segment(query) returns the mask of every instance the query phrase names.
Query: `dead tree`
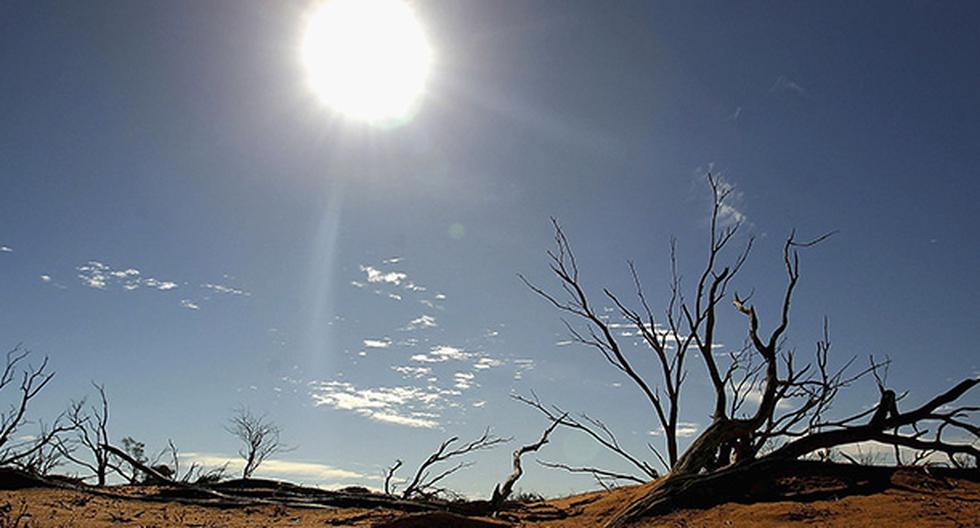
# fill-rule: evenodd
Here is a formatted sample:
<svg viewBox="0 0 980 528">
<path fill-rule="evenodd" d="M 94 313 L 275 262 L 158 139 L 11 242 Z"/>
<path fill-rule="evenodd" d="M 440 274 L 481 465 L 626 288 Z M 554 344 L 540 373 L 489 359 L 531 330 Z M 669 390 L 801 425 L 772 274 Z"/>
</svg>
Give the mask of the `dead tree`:
<svg viewBox="0 0 980 528">
<path fill-rule="evenodd" d="M 496 485 L 492 493 L 490 503 L 491 511 L 495 513 L 499 511 L 512 492 L 514 485 L 523 474 L 523 469 L 521 461 L 521 457 L 528 453 L 537 451 L 542 447 L 549 442 L 549 436 L 567 415 L 566 414 L 553 421 L 549 427 L 544 430 L 540 439 L 535 443 L 523 446 L 514 451 L 512 461 L 513 467 L 513 471 L 503 483 Z"/>
<path fill-rule="evenodd" d="M 400 459 L 396 459 L 393 465 L 385 469 L 384 476 L 384 485 L 383 490 L 386 495 L 392 495 L 395 491 L 395 487 L 392 482 L 395 472 L 403 465 L 403 461 Z"/>
<path fill-rule="evenodd" d="M 605 360 L 629 379 L 648 403 L 665 437 L 669 472 L 665 479 L 609 526 L 620 526 L 652 512 L 669 497 L 675 506 L 682 506 L 684 493 L 720 479 L 711 475 L 722 475 L 728 485 L 750 470 L 772 463 L 793 460 L 843 445 L 872 441 L 909 449 L 944 453 L 953 465 L 964 456 L 980 458 L 976 444 L 980 431 L 970 420 L 980 408 L 954 404 L 962 395 L 980 382 L 980 378 L 967 379 L 912 411 L 900 412 L 897 403 L 902 398 L 880 382 L 881 399 L 873 409 L 840 418 L 828 415 L 841 390 L 888 365 L 873 359 L 864 369 L 853 369 L 854 359 L 832 368 L 829 359 L 830 340 L 827 323 L 812 362 L 799 362 L 794 351 L 782 346 L 789 324 L 794 292 L 800 279 L 800 251 L 824 241 L 829 235 L 802 242 L 792 233 L 782 246 L 786 283 L 772 330 L 765 334 L 758 313 L 748 297 L 732 294 L 733 312 L 747 318 L 746 347 L 726 355 L 718 354 L 717 320 L 733 280 L 744 265 L 753 243 L 750 237 L 739 251 L 728 250 L 741 224 L 722 222 L 732 188 L 709 174 L 708 182 L 713 197 L 707 258 L 688 297 L 685 293 L 673 242 L 670 249 L 671 287 L 661 319 L 656 317 L 641 286 L 635 265 L 629 264 L 639 309 L 631 308 L 610 290 L 602 290 L 604 300 L 612 306 L 623 323 L 608 320 L 589 299 L 565 233 L 555 221 L 556 249 L 547 253 L 564 294 L 554 295 L 524 279 L 525 284 L 561 311 L 570 314 L 585 325 L 566 324 L 574 340 L 597 350 Z M 697 351 L 715 397 L 709 424 L 681 454 L 677 444 L 678 407 L 688 367 L 685 362 L 689 351 Z M 651 351 L 658 367 L 652 376 L 636 369 L 633 349 L 622 345 L 623 338 L 639 336 Z M 971 440 L 956 442 L 948 440 L 951 431 Z M 745 409 L 750 393 L 757 402 L 754 409 Z M 534 406 L 546 414 L 556 412 L 539 404 Z M 619 331 L 626 324 L 632 332 Z"/>
<path fill-rule="evenodd" d="M 560 310 L 586 322 L 584 330 L 565 321 L 574 342 L 596 349 L 608 363 L 621 372 L 637 387 L 651 407 L 664 434 L 667 456 L 664 462 L 668 470 L 677 463 L 679 456 L 677 438 L 680 396 L 687 372 L 686 360 L 690 351 L 695 350 L 708 357 L 713 354 L 716 305 L 725 297 L 730 283 L 742 267 L 751 249 L 753 241 L 750 237 L 730 266 L 718 270 L 720 258 L 739 230 L 740 222 L 723 226 L 722 213 L 733 188 L 709 174 L 708 182 L 712 192 L 713 204 L 710 225 L 710 240 L 707 263 L 700 273 L 690 302 L 684 295 L 676 254 L 676 243 L 672 241 L 670 251 L 671 273 L 671 291 L 662 320 L 656 318 L 641 285 L 637 269 L 631 261 L 627 263 L 636 291 L 639 309 L 630 308 L 608 289 L 602 290 L 606 301 L 610 302 L 623 320 L 654 354 L 660 372 L 652 379 L 637 370 L 627 350 L 621 345 L 622 333 L 590 301 L 581 282 L 577 262 L 566 237 L 557 221 L 553 219 L 556 248 L 548 252 L 551 270 L 558 279 L 565 294 L 561 297 L 555 296 L 520 276 L 521 280 L 532 290 Z M 723 375 L 713 363 L 707 367 L 712 380 L 722 381 Z M 655 450 L 659 459 L 664 458 Z"/>
<path fill-rule="evenodd" d="M 40 434 L 28 440 L 22 440 L 22 429 L 27 421 L 26 415 L 30 403 L 47 385 L 56 373 L 48 371 L 48 357 L 43 358 L 39 365 L 20 365 L 29 357 L 30 352 L 19 345 L 7 352 L 3 369 L 0 373 L 0 391 L 12 386 L 16 379 L 20 381 L 14 401 L 6 411 L 0 413 L 0 466 L 14 465 L 23 467 L 26 465 L 39 468 L 45 467 L 49 468 L 54 459 L 49 452 L 55 438 L 67 429 L 60 416 L 51 427 L 41 427 Z"/>
<path fill-rule="evenodd" d="M 105 448 L 109 440 L 108 426 L 109 416 L 109 404 L 105 386 L 92 382 L 99 396 L 99 405 L 88 406 L 86 398 L 76 401 L 72 401 L 66 414 L 66 420 L 75 436 L 58 442 L 59 451 L 65 458 L 91 471 L 92 475 L 86 478 L 94 477 L 98 486 L 104 486 L 110 473 L 120 470 L 113 462 L 111 455 Z M 79 456 L 78 450 L 87 452 L 91 458 Z"/>
<path fill-rule="evenodd" d="M 245 445 L 238 452 L 245 462 L 242 473 L 242 478 L 249 479 L 258 467 L 271 455 L 290 450 L 280 440 L 281 429 L 277 425 L 271 422 L 263 415 L 259 416 L 255 415 L 247 408 L 241 407 L 235 413 L 226 429 L 230 433 L 237 438 Z"/>
<path fill-rule="evenodd" d="M 402 493 L 403 499 L 429 499 L 450 493 L 448 489 L 436 485 L 443 480 L 458 471 L 471 466 L 473 462 L 459 462 L 445 470 L 434 474 L 430 472 L 434 465 L 479 451 L 489 449 L 503 443 L 508 442 L 512 439 L 498 437 L 492 434 L 488 427 L 479 438 L 464 444 L 458 444 L 459 438 L 454 436 L 441 443 L 438 449 L 421 463 L 412 479 Z"/>
</svg>

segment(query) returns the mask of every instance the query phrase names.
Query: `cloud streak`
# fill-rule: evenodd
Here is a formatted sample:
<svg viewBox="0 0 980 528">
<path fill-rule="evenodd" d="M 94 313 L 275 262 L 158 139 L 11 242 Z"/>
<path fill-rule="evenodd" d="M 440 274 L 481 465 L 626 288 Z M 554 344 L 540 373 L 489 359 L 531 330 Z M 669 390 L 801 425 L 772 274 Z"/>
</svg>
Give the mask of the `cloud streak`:
<svg viewBox="0 0 980 528">
<path fill-rule="evenodd" d="M 264 461 L 256 472 L 256 476 L 277 477 L 289 476 L 297 477 L 301 480 L 327 480 L 376 479 L 377 477 L 367 475 L 354 471 L 319 463 L 273 459 L 269 459 Z M 219 454 L 199 453 L 190 452 L 179 455 L 182 464 L 188 467 L 193 463 L 206 467 L 218 467 L 227 463 L 230 470 L 239 471 L 243 468 L 244 462 L 241 458 Z"/>
<path fill-rule="evenodd" d="M 429 353 L 423 354 L 417 354 L 410 357 L 414 361 L 425 363 L 440 363 L 452 360 L 459 361 L 471 358 L 474 355 L 459 348 L 446 345 L 433 346 Z"/>
<path fill-rule="evenodd" d="M 113 286 L 118 286 L 127 291 L 132 291 L 141 287 L 163 291 L 179 288 L 177 283 L 169 280 L 162 280 L 151 277 L 145 277 L 140 270 L 134 268 L 114 269 L 100 261 L 90 261 L 85 264 L 77 267 L 78 277 L 84 285 L 91 288 L 104 290 Z"/>
<path fill-rule="evenodd" d="M 789 92 L 801 96 L 805 95 L 806 89 L 801 85 L 795 81 L 783 75 L 779 75 L 775 80 L 769 91 L 770 93 L 783 92 Z"/>
<path fill-rule="evenodd" d="M 428 328 L 434 328 L 438 326 L 438 324 L 435 317 L 423 314 L 423 315 L 410 321 L 402 330 L 414 330 Z"/>
<path fill-rule="evenodd" d="M 439 408 L 438 404 L 446 392 L 434 387 L 423 388 L 410 386 L 390 387 L 359 388 L 349 382 L 335 381 L 327 381 L 316 384 L 312 394 L 312 398 L 315 406 L 325 406 L 336 410 L 351 411 L 375 421 L 416 428 L 435 428 L 439 426 L 437 419 L 439 415 L 433 411 Z"/>
</svg>

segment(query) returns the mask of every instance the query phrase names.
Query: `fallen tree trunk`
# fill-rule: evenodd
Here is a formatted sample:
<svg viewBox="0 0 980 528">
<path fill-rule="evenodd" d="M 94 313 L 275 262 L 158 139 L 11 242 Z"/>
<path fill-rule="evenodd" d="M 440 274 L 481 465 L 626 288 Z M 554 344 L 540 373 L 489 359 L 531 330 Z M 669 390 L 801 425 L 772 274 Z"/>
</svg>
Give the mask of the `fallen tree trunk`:
<svg viewBox="0 0 980 528">
<path fill-rule="evenodd" d="M 975 481 L 980 480 L 980 470 L 952 468 L 914 468 L 891 466 L 872 466 L 833 463 L 810 460 L 782 460 L 768 457 L 730 466 L 711 473 L 669 476 L 656 483 L 647 494 L 630 505 L 607 524 L 604 528 L 623 528 L 641 519 L 664 514 L 683 508 L 707 508 L 726 503 L 753 503 L 775 501 L 813 501 L 852 495 L 877 493 L 896 486 L 891 480 L 897 471 L 917 469 L 925 479 L 962 478 Z"/>
<path fill-rule="evenodd" d="M 134 459 L 122 450 L 110 445 L 105 445 L 106 450 L 122 459 L 135 468 L 175 489 L 156 494 L 134 497 L 146 500 L 161 500 L 200 505 L 224 506 L 247 505 L 280 505 L 301 508 L 384 508 L 410 512 L 433 511 L 443 509 L 438 505 L 417 501 L 406 500 L 382 495 L 335 492 L 285 484 L 272 487 L 267 486 L 254 489 L 243 487 L 236 489 L 236 493 L 220 492 L 208 487 L 175 480 Z"/>
</svg>

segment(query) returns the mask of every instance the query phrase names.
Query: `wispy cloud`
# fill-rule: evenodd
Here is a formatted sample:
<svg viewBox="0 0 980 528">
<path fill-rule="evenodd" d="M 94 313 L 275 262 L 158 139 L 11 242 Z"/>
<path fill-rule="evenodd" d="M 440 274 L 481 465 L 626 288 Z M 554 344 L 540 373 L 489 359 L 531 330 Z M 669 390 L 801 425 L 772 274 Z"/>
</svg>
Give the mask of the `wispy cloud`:
<svg viewBox="0 0 980 528">
<path fill-rule="evenodd" d="M 359 388 L 348 382 L 334 381 L 316 383 L 312 396 L 315 405 L 328 407 L 338 410 L 352 411 L 376 421 L 417 428 L 436 428 L 440 423 L 435 419 L 440 416 L 432 411 L 438 408 L 437 404 L 446 392 L 434 387 L 421 388 L 409 386 L 391 387 Z"/>
<path fill-rule="evenodd" d="M 535 361 L 531 359 L 516 359 L 512 361 L 516 369 L 513 379 L 516 380 L 521 380 L 525 372 L 529 372 L 535 368 Z"/>
<path fill-rule="evenodd" d="M 872 441 L 864 441 L 835 447 L 832 451 L 840 456 L 845 454 L 861 463 L 871 464 L 894 463 L 895 446 Z M 927 464 L 948 464 L 948 458 L 946 454 L 939 452 L 933 452 L 926 455 L 922 463 Z M 919 453 L 915 450 L 904 446 L 899 448 L 903 460 L 906 464 Z M 955 440 L 953 442 L 980 448 L 980 441 L 971 441 L 965 438 L 961 440 Z M 838 459 L 843 457 L 833 457 Z"/>
<path fill-rule="evenodd" d="M 5 253 L 11 253 L 14 251 L 11 247 L 4 245 L 0 245 L 0 252 Z"/>
<path fill-rule="evenodd" d="M 398 285 L 407 278 L 407 273 L 392 271 L 385 272 L 371 266 L 366 266 L 362 265 L 359 269 L 367 274 L 367 281 L 370 283 L 386 283 Z"/>
<path fill-rule="evenodd" d="M 789 92 L 801 96 L 805 95 L 806 89 L 797 82 L 783 75 L 779 75 L 775 80 L 769 91 L 770 93 L 783 92 Z"/>
<path fill-rule="evenodd" d="M 362 479 L 375 480 L 377 477 L 320 463 L 284 460 L 280 459 L 269 459 L 264 461 L 256 472 L 256 476 L 274 477 L 281 478 L 288 476 L 293 477 L 298 477 L 297 480 L 339 480 Z M 230 470 L 239 471 L 244 467 L 244 461 L 239 457 L 217 454 L 187 452 L 179 455 L 181 462 L 188 467 L 193 463 L 208 467 L 218 467 L 227 463 Z"/>
<path fill-rule="evenodd" d="M 84 286 L 95 289 L 106 290 L 117 288 L 129 292 L 141 289 L 159 291 L 167 291 L 180 289 L 185 297 L 179 301 L 181 307 L 192 310 L 199 310 L 204 302 L 210 301 L 216 296 L 231 296 L 250 297 L 251 293 L 242 289 L 223 284 L 209 282 L 201 284 L 197 287 L 188 287 L 186 282 L 180 282 L 184 286 L 179 285 L 177 281 L 161 279 L 145 275 L 142 271 L 134 267 L 114 268 L 102 262 L 93 260 L 76 268 L 78 278 Z M 42 275 L 42 281 L 51 283 L 50 276 Z"/>
<path fill-rule="evenodd" d="M 365 264 L 359 266 L 360 271 L 364 273 L 366 281 L 358 280 L 349 281 L 351 285 L 358 288 L 363 288 L 369 284 L 375 285 L 379 288 L 372 290 L 377 295 L 384 296 L 396 300 L 402 300 L 404 294 L 419 294 L 426 292 L 428 288 L 414 281 L 408 279 L 408 274 L 403 271 L 386 270 L 370 265 Z M 387 266 L 401 262 L 403 258 L 395 257 L 381 261 Z M 430 301 L 421 301 L 429 306 L 434 307 Z"/>
<path fill-rule="evenodd" d="M 54 280 L 52 276 L 45 274 L 39 276 L 42 283 L 50 285 L 58 289 L 64 290 L 68 288 L 60 283 Z"/>
<path fill-rule="evenodd" d="M 164 291 L 178 288 L 177 283 L 167 280 L 162 280 L 151 277 L 146 277 L 136 268 L 114 269 L 100 261 L 90 261 L 85 264 L 77 267 L 78 277 L 86 287 L 98 289 L 105 289 L 111 286 L 118 286 L 127 291 L 131 291 L 142 287 Z"/>
<path fill-rule="evenodd" d="M 691 422 L 678 421 L 676 429 L 677 438 L 686 438 L 694 436 L 699 431 L 699 424 Z M 648 432 L 649 435 L 654 436 L 659 436 L 664 434 L 663 427 Z"/>
<path fill-rule="evenodd" d="M 364 348 L 376 348 L 381 349 L 388 348 L 392 345 L 392 341 L 388 338 L 381 339 L 364 339 L 362 342 Z"/>
<path fill-rule="evenodd" d="M 719 222 L 723 225 L 730 225 L 743 223 L 747 221 L 747 217 L 740 209 L 744 194 L 735 188 L 734 184 L 724 178 L 721 173 L 715 173 L 715 179 L 720 189 L 723 193 L 727 193 L 727 197 L 721 205 L 719 211 Z"/>
<path fill-rule="evenodd" d="M 221 294 L 233 295 L 250 296 L 251 293 L 243 290 L 220 284 L 206 283 L 201 285 L 202 288 Z"/>
<path fill-rule="evenodd" d="M 409 282 L 404 285 L 404 289 L 416 292 L 422 292 L 427 291 L 427 288 L 419 285 L 413 282 Z"/>
<path fill-rule="evenodd" d="M 466 372 L 456 372 L 453 377 L 455 382 L 454 387 L 460 390 L 466 390 L 472 387 L 475 377 L 474 373 Z"/>
<path fill-rule="evenodd" d="M 414 361 L 426 363 L 439 363 L 454 360 L 459 361 L 468 359 L 474 355 L 459 348 L 446 345 L 433 346 L 429 353 L 423 354 L 417 354 L 410 357 Z"/>
<path fill-rule="evenodd" d="M 763 397 L 763 393 L 760 387 L 756 387 L 747 392 L 744 399 L 746 403 L 752 404 L 757 406 L 761 404 Z M 786 399 L 782 399 L 777 402 L 776 408 L 783 410 L 789 409 L 793 407 L 792 403 Z"/>
<path fill-rule="evenodd" d="M 718 221 L 722 226 L 729 226 L 741 223 L 748 223 L 748 219 L 743 210 L 744 193 L 736 188 L 734 184 L 724 177 L 721 171 L 716 170 L 714 163 L 708 163 L 707 168 L 700 166 L 694 169 L 693 174 L 698 181 L 703 182 L 704 175 L 707 173 L 712 176 L 720 191 L 727 196 L 719 208 Z"/>
<path fill-rule="evenodd" d="M 431 374 L 432 369 L 428 367 L 422 367 L 410 366 L 404 365 L 406 366 L 393 366 L 392 369 L 405 377 L 422 378 Z"/>
<path fill-rule="evenodd" d="M 497 359 L 488 357 L 481 357 L 473 366 L 474 369 L 480 370 L 484 370 L 501 366 L 505 363 L 501 360 Z"/>
<path fill-rule="evenodd" d="M 413 330 L 427 328 L 433 328 L 439 326 L 434 316 L 424 315 L 410 321 L 407 326 L 401 328 L 404 330 Z"/>
</svg>

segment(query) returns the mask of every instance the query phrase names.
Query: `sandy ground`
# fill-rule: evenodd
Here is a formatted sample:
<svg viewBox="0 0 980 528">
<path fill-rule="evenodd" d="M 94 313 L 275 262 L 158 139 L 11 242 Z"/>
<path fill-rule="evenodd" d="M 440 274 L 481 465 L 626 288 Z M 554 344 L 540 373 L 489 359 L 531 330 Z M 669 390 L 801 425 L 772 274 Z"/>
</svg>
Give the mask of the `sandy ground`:
<svg viewBox="0 0 980 528">
<path fill-rule="evenodd" d="M 299 509 L 274 506 L 251 506 L 226 509 L 100 497 L 78 492 L 48 489 L 0 492 L 0 528 L 57 527 L 211 527 L 318 527 L 343 526 L 360 527 L 381 526 L 399 519 L 393 526 L 414 526 L 431 528 L 461 526 L 450 520 L 428 519 L 405 519 L 405 514 L 383 510 L 348 509 L 322 510 Z M 865 526 L 980 527 L 980 483 L 952 479 L 944 489 L 903 486 L 880 493 L 804 503 L 776 502 L 749 505 L 727 504 L 704 510 L 683 510 L 643 522 L 638 528 L 669 527 L 860 527 Z M 642 495 L 647 486 L 633 486 L 536 503 L 502 526 L 591 528 L 600 526 L 634 499 Z M 563 509 L 569 516 L 559 520 L 542 520 L 548 513 Z"/>
</svg>

